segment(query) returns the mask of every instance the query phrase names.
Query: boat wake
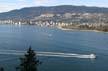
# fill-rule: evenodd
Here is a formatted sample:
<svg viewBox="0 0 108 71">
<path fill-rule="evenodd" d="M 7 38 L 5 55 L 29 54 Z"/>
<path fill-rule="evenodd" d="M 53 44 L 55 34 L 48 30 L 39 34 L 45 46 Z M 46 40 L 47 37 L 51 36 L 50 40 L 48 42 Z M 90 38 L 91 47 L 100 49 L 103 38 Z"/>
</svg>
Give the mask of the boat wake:
<svg viewBox="0 0 108 71">
<path fill-rule="evenodd" d="M 37 54 L 37 56 L 41 56 L 54 57 L 64 57 L 73 58 L 71 57 L 78 58 L 96 58 L 96 55 L 94 54 L 87 54 L 89 55 L 79 54 L 67 53 L 53 52 L 36 52 Z M 5 55 L 25 55 L 23 54 L 27 51 L 23 51 L 11 50 L 0 50 L 0 54 Z"/>
</svg>

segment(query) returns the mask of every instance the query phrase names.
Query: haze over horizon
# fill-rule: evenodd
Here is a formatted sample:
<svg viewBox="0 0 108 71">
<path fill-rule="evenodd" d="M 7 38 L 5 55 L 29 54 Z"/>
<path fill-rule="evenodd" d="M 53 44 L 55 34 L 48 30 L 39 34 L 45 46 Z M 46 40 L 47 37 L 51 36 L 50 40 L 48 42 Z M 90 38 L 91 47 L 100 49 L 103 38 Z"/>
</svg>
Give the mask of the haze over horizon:
<svg viewBox="0 0 108 71">
<path fill-rule="evenodd" d="M 26 7 L 41 6 L 51 6 L 66 5 L 71 5 L 80 6 L 84 5 L 85 6 L 89 6 L 104 7 L 108 7 L 107 2 L 108 4 L 108 0 L 102 0 L 104 1 L 100 0 L 60 0 L 62 1 L 58 0 L 10 0 L 12 1 L 8 0 L 0 0 L 0 12 L 6 12 L 14 9 L 18 9 Z"/>
</svg>

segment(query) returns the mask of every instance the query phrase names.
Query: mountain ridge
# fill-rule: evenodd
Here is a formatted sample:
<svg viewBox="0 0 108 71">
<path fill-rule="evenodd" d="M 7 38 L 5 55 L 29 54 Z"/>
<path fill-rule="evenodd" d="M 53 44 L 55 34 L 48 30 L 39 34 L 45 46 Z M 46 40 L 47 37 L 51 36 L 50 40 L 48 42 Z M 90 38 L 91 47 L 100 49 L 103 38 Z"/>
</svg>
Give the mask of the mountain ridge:
<svg viewBox="0 0 108 71">
<path fill-rule="evenodd" d="M 32 7 L 27 7 L 19 9 L 12 10 L 8 12 L 0 13 L 0 19 L 2 20 L 7 19 L 22 20 L 30 20 L 35 17 L 37 17 L 41 15 L 46 13 L 61 14 L 61 15 L 67 13 L 108 13 L 108 8 L 102 7 L 93 7 L 81 6 L 67 5 L 62 5 L 58 6 L 46 6 Z"/>
</svg>

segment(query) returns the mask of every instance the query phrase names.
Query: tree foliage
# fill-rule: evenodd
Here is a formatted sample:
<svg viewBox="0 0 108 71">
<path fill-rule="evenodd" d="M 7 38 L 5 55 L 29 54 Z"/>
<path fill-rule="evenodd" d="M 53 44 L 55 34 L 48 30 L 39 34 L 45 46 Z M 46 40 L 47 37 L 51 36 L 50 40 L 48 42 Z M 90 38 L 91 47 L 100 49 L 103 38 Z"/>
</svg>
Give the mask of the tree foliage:
<svg viewBox="0 0 108 71">
<path fill-rule="evenodd" d="M 1 66 L 0 71 L 4 71 L 4 68 L 2 67 Z"/>
<path fill-rule="evenodd" d="M 26 54 L 25 54 L 23 58 L 20 58 L 21 63 L 19 67 L 20 71 L 37 71 L 37 67 L 39 64 L 39 59 L 38 61 L 35 51 L 34 53 L 34 49 L 33 51 L 31 47 L 28 48 L 30 49 L 28 49 Z"/>
</svg>

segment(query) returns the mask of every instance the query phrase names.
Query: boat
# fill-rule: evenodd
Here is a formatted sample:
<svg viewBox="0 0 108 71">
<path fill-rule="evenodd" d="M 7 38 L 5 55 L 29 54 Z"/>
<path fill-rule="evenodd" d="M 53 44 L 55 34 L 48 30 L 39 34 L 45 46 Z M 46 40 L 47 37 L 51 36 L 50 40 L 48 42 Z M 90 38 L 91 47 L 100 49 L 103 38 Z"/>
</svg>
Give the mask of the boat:
<svg viewBox="0 0 108 71">
<path fill-rule="evenodd" d="M 90 54 L 90 58 L 96 58 L 96 55 L 94 54 Z"/>
</svg>

